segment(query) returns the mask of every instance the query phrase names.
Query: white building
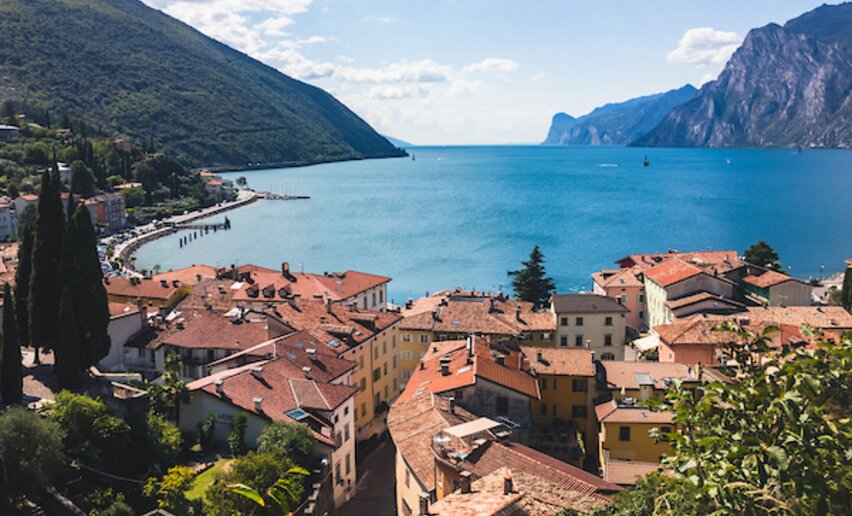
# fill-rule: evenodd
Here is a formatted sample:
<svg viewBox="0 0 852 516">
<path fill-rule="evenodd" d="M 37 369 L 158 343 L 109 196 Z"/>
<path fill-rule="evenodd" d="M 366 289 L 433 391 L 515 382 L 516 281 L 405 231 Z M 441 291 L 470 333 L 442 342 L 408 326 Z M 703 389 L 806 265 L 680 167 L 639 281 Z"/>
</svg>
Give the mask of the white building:
<svg viewBox="0 0 852 516">
<path fill-rule="evenodd" d="M 16 233 L 17 225 L 16 212 L 13 201 L 8 197 L 4 196 L 0 198 L 0 241 L 9 241 Z"/>
</svg>

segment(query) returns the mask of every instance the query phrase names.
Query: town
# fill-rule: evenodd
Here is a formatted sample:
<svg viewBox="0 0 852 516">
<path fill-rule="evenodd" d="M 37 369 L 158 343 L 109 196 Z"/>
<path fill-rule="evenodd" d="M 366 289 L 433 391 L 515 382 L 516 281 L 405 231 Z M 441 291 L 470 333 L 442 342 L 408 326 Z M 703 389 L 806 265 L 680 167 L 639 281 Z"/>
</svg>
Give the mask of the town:
<svg viewBox="0 0 852 516">
<path fill-rule="evenodd" d="M 132 266 L 132 250 L 158 231 L 180 231 L 170 218 L 118 242 L 112 235 L 125 226 L 124 206 L 117 194 L 101 194 L 79 202 L 76 211 L 104 234 L 103 242 L 126 247 L 113 271 L 101 248 L 102 285 L 109 307 L 109 345 L 77 379 L 59 370 L 59 352 L 24 341 L 20 403 L 67 426 L 64 443 L 87 442 L 73 453 L 82 482 L 122 503 L 144 482 L 141 506 L 155 503 L 161 512 L 235 514 L 266 500 L 262 487 L 247 487 L 263 478 L 287 512 L 298 514 L 357 514 L 364 511 L 405 515 L 482 514 L 561 514 L 601 510 L 645 477 L 670 468 L 671 440 L 681 424 L 671 405 L 660 408 L 671 392 L 739 382 L 749 362 L 735 347 L 759 340 L 765 346 L 747 349 L 752 360 L 829 345 L 848 348 L 852 314 L 834 301 L 847 298 L 852 267 L 822 282 L 798 280 L 783 271 L 773 250 L 762 241 L 742 253 L 732 250 L 632 254 L 615 260 L 612 268 L 592 272 L 593 292 L 560 294 L 546 276 L 539 246 L 513 275 L 514 292 L 484 292 L 449 286 L 396 307 L 387 300 L 390 278 L 371 272 L 302 272 L 283 260 L 277 269 L 242 263 L 222 268 L 199 264 L 176 270 L 136 272 Z M 114 455 L 122 434 L 98 429 L 105 417 L 134 436 L 136 421 L 147 418 L 146 433 L 159 428 L 150 456 L 129 465 Z M 213 173 L 200 173 L 221 208 L 253 198 Z M 22 195 L 3 204 L 8 235 L 15 234 L 15 212 L 37 209 L 36 227 L 45 213 L 39 196 Z M 2 243 L 3 282 L 14 285 L 21 247 L 34 244 Z M 43 193 L 60 177 L 61 167 L 44 173 Z M 65 495 L 53 490 L 55 498 L 73 505 L 74 489 Z M 9 339 L 4 338 L 3 375 L 7 370 Z M 52 192 L 71 207 L 75 197 Z"/>
</svg>

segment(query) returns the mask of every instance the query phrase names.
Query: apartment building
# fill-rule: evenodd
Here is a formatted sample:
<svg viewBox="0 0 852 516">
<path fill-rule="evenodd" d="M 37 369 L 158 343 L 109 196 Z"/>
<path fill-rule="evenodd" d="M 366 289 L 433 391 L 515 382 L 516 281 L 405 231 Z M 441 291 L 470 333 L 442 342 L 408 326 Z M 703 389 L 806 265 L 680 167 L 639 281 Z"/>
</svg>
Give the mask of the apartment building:
<svg viewBox="0 0 852 516">
<path fill-rule="evenodd" d="M 624 360 L 625 349 L 627 308 L 614 298 L 593 294 L 554 294 L 552 298 L 551 310 L 555 316 L 556 328 L 555 346 L 563 348 L 568 347 L 591 349 L 599 360 Z"/>
</svg>

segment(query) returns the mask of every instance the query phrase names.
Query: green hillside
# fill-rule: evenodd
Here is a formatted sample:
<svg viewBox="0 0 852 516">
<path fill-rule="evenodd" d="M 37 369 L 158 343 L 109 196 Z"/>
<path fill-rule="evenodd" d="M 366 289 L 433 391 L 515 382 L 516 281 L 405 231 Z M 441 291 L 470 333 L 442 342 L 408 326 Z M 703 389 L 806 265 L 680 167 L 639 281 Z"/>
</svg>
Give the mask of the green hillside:
<svg viewBox="0 0 852 516">
<path fill-rule="evenodd" d="M 157 146 L 196 165 L 243 166 L 250 162 L 300 164 L 351 159 L 397 156 L 403 154 L 346 107 L 324 91 L 291 78 L 227 46 L 209 38 L 181 22 L 134 0 L 0 0 L 0 98 L 10 98 L 48 109 L 55 118 L 67 114 L 108 131 L 145 141 L 152 137 Z"/>
</svg>

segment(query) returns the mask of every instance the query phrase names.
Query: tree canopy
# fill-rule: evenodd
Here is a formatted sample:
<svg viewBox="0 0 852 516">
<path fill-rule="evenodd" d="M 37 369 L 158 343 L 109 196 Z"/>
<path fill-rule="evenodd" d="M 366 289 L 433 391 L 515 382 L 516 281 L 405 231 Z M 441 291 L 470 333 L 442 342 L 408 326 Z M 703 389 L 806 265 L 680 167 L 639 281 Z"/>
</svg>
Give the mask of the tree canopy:
<svg viewBox="0 0 852 516">
<path fill-rule="evenodd" d="M 309 467 L 315 444 L 315 439 L 309 428 L 305 425 L 297 423 L 285 423 L 276 421 L 266 427 L 258 439 L 258 453 L 269 453 L 281 457 L 288 457 L 296 466 Z"/>
<path fill-rule="evenodd" d="M 15 301 L 12 295 L 8 282 L 4 285 L 3 294 L 4 301 L 3 312 L 3 332 L 2 351 L 0 367 L 0 393 L 4 406 L 20 404 L 23 398 L 22 385 L 22 358 L 20 344 L 18 337 L 18 325 L 16 317 Z"/>
<path fill-rule="evenodd" d="M 529 260 L 522 262 L 523 268 L 515 271 L 509 271 L 508 274 L 513 277 L 512 284 L 515 295 L 518 299 L 534 303 L 538 307 L 545 306 L 548 302 L 551 295 L 555 290 L 555 285 L 552 278 L 546 276 L 544 265 L 544 257 L 538 245 L 535 245 L 530 255 Z"/>
<path fill-rule="evenodd" d="M 761 240 L 752 245 L 745 251 L 744 256 L 746 261 L 755 265 L 772 269 L 778 271 L 782 269 L 778 253 L 768 244 L 765 241 Z"/>
</svg>

